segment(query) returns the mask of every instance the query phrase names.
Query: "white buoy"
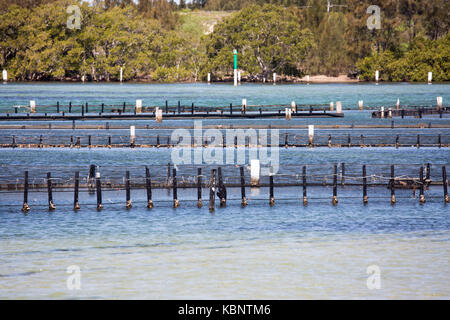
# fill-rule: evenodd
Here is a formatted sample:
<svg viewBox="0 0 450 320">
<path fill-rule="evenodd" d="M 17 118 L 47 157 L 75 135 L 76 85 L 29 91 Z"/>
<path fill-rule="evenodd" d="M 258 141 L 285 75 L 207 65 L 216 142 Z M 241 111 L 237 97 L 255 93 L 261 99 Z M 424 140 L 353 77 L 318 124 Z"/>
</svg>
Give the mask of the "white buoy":
<svg viewBox="0 0 450 320">
<path fill-rule="evenodd" d="M 211 75 L 209 72 L 207 75 L 207 82 L 210 83 L 211 81 Z"/>
<path fill-rule="evenodd" d="M 340 114 L 341 112 L 342 114 L 342 105 L 341 101 L 337 101 L 336 104 L 336 112 Z"/>
<path fill-rule="evenodd" d="M 432 82 L 432 72 L 428 72 L 428 84 L 431 84 Z"/>
<path fill-rule="evenodd" d="M 276 82 L 277 74 L 275 73 L 273 73 L 273 79 L 274 85 Z"/>
<path fill-rule="evenodd" d="M 437 106 L 439 109 L 442 108 L 443 102 L 443 98 L 441 97 L 437 97 Z"/>
<path fill-rule="evenodd" d="M 136 100 L 136 113 L 142 113 L 142 100 L 138 99 L 140 100 Z"/>
<path fill-rule="evenodd" d="M 161 109 L 158 107 L 156 107 L 155 112 L 155 116 L 156 122 L 160 122 L 158 123 L 162 122 L 162 109 Z"/>
<path fill-rule="evenodd" d="M 292 112 L 294 112 L 295 114 L 296 110 L 296 105 L 295 101 L 292 101 L 291 104 L 291 108 Z"/>
<path fill-rule="evenodd" d="M 121 67 L 120 70 L 120 82 L 123 82 L 123 67 Z"/>
<path fill-rule="evenodd" d="M 7 82 L 7 72 L 4 68 L 3 73 L 3 81 L 6 82 Z"/>
<path fill-rule="evenodd" d="M 381 118 L 384 118 L 384 107 L 381 107 Z"/>
<path fill-rule="evenodd" d="M 292 110 L 289 108 L 285 108 L 285 116 L 286 120 L 291 120 L 291 118 Z"/>
<path fill-rule="evenodd" d="M 30 111 L 31 113 L 35 113 L 36 111 L 36 104 L 34 100 L 31 100 L 30 103 Z"/>
<path fill-rule="evenodd" d="M 378 84 L 379 78 L 379 72 L 380 71 L 376 70 L 375 75 L 375 79 L 377 84 Z"/>
<path fill-rule="evenodd" d="M 362 111 L 363 109 L 363 100 L 359 100 L 358 102 L 359 110 Z"/>
<path fill-rule="evenodd" d="M 130 126 L 130 144 L 134 144 L 135 142 L 135 126 Z"/>
<path fill-rule="evenodd" d="M 308 136 L 309 144 L 312 145 L 314 141 L 314 125 L 308 125 Z"/>
<path fill-rule="evenodd" d="M 396 104 L 396 109 L 398 110 L 400 106 L 400 101 L 398 97 Z"/>
<path fill-rule="evenodd" d="M 330 102 L 330 111 L 334 111 L 334 102 Z"/>
<path fill-rule="evenodd" d="M 250 165 L 251 183 L 251 185 L 252 187 L 261 185 L 260 184 L 260 160 L 256 159 L 252 159 Z"/>
</svg>

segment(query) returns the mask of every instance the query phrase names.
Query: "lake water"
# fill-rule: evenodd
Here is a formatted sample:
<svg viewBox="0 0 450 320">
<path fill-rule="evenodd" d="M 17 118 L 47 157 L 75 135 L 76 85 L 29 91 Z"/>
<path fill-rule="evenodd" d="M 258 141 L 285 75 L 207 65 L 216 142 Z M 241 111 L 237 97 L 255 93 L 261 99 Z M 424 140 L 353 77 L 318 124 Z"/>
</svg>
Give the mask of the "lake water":
<svg viewBox="0 0 450 320">
<path fill-rule="evenodd" d="M 77 299 L 82 298 L 143 299 L 338 299 L 450 299 L 450 211 L 442 197 L 442 186 L 436 185 L 425 191 L 427 201 L 423 206 L 410 190 L 397 190 L 397 205 L 389 205 L 390 191 L 384 187 L 369 187 L 369 204 L 363 206 L 361 186 L 348 186 L 338 189 L 339 205 L 331 206 L 332 188 L 319 186 L 308 188 L 309 205 L 303 207 L 300 187 L 275 188 L 276 205 L 269 207 L 267 188 L 247 188 L 249 204 L 245 209 L 240 206 L 240 189 L 229 188 L 227 206 L 210 213 L 207 204 L 208 190 L 203 190 L 204 208 L 196 208 L 196 189 L 179 189 L 180 208 L 172 209 L 172 194 L 166 189 L 153 190 L 154 210 L 147 210 L 145 189 L 132 189 L 133 209 L 125 210 L 125 190 L 105 190 L 103 196 L 104 210 L 96 211 L 96 197 L 83 189 L 80 194 L 81 209 L 77 212 L 72 211 L 73 194 L 71 190 L 56 190 L 53 195 L 56 206 L 54 213 L 47 211 L 47 190 L 32 190 L 29 196 L 30 212 L 26 216 L 20 212 L 23 196 L 20 190 L 0 190 L 0 299 Z M 343 119 L 296 119 L 289 123 L 306 124 L 390 124 L 392 119 L 371 119 L 370 112 L 357 112 L 357 100 L 363 100 L 370 106 L 394 105 L 398 97 L 403 105 L 435 105 L 436 96 L 442 96 L 445 104 L 450 98 L 450 86 L 446 84 L 379 84 L 267 85 L 244 84 L 236 88 L 227 84 L 111 84 L 9 83 L 0 87 L 0 113 L 16 105 L 24 105 L 34 99 L 39 104 L 53 104 L 57 102 L 120 103 L 143 99 L 144 103 L 163 105 L 165 100 L 219 106 L 231 103 L 238 105 L 243 97 L 253 104 L 325 103 L 341 100 L 346 111 Z M 76 169 L 85 177 L 89 164 L 99 164 L 102 178 L 119 171 L 118 179 L 128 169 L 136 179 L 142 179 L 144 166 L 149 165 L 154 176 L 164 176 L 165 165 L 171 161 L 171 149 L 7 149 L 0 149 L 0 182 L 13 183 L 23 180 L 23 170 L 29 169 L 31 178 L 43 182 L 47 170 L 63 179 L 70 178 Z M 431 178 L 439 182 L 441 165 L 449 167 L 450 150 L 446 148 L 350 148 L 279 149 L 279 159 L 285 174 L 296 175 L 303 164 L 326 172 L 333 163 L 346 162 L 349 175 L 360 170 L 362 163 L 387 177 L 390 163 L 398 166 L 398 174 L 418 175 L 417 167 L 431 162 Z M 435 134 L 449 135 L 449 129 L 328 130 L 324 134 Z M 396 123 L 410 124 L 425 123 L 450 125 L 450 118 L 423 117 L 424 119 L 395 119 Z M 80 269 L 81 288 L 72 291 L 67 285 L 69 266 Z M 370 266 L 379 268 L 380 289 L 368 289 L 367 280 L 371 275 L 367 271 Z M 80 131 L 36 130 L 28 134 L 58 135 L 87 134 Z M 191 121 L 163 121 L 158 132 L 171 134 L 165 125 L 191 125 Z M 0 136 L 22 134 L 20 130 L 0 130 Z M 260 124 L 260 121 L 234 120 L 231 124 Z M 285 120 L 263 120 L 270 124 L 286 124 Z M 224 124 L 223 120 L 207 120 L 207 124 Z M 104 135 L 104 131 L 88 130 L 93 135 Z"/>
</svg>

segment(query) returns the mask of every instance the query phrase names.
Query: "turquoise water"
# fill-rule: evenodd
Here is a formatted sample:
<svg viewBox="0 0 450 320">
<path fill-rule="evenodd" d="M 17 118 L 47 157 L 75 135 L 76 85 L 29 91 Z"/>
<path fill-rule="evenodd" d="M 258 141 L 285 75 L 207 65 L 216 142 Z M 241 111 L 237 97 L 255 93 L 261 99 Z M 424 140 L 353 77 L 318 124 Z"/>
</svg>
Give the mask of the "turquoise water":
<svg viewBox="0 0 450 320">
<path fill-rule="evenodd" d="M 397 205 L 390 205 L 390 191 L 384 187 L 369 187 L 369 203 L 363 206 L 361 186 L 347 186 L 338 188 L 339 205 L 331 206 L 332 188 L 324 186 L 308 187 L 308 207 L 301 203 L 302 191 L 300 187 L 275 188 L 276 206 L 268 206 L 268 188 L 247 188 L 248 207 L 240 208 L 240 189 L 229 188 L 227 206 L 210 213 L 207 206 L 208 190 L 203 188 L 203 209 L 196 208 L 197 191 L 193 189 L 179 189 L 180 208 L 172 209 L 172 193 L 165 189 L 153 190 L 154 210 L 147 210 L 145 189 L 132 189 L 133 209 L 125 210 L 125 190 L 104 189 L 102 212 L 96 210 L 96 196 L 83 189 L 80 194 L 80 211 L 73 212 L 73 190 L 54 190 L 55 212 L 48 212 L 46 190 L 31 190 L 29 197 L 30 211 L 26 216 L 20 212 L 23 196 L 20 190 L 0 190 L 0 298 L 6 299 L 139 298 L 164 299 L 308 299 L 312 298 L 381 299 L 450 299 L 450 222 L 448 206 L 443 203 L 441 184 L 425 191 L 426 203 L 422 205 L 410 189 L 397 190 Z M 240 104 L 241 98 L 247 98 L 249 104 L 289 104 L 291 100 L 308 103 L 325 103 L 341 100 L 344 106 L 356 110 L 358 100 L 363 99 L 368 106 L 394 105 L 398 96 L 404 104 L 432 105 L 437 96 L 443 96 L 444 104 L 450 97 L 449 85 L 443 84 L 423 85 L 393 84 L 262 85 L 247 84 L 236 88 L 226 84 L 211 85 L 201 84 L 152 85 L 148 84 L 9 84 L 0 86 L 0 111 L 35 99 L 40 104 L 68 101 L 111 102 L 134 101 L 137 97 L 150 104 L 181 100 L 205 105 Z M 48 170 L 60 179 L 70 179 L 76 169 L 85 178 L 89 164 L 99 165 L 104 179 L 111 175 L 120 180 L 126 170 L 130 170 L 134 179 L 142 179 L 145 165 L 149 165 L 153 176 L 164 176 L 167 163 L 171 161 L 171 149 L 0 149 L 0 182 L 20 183 L 25 169 L 30 170 L 30 178 L 42 183 Z M 342 148 L 282 149 L 278 152 L 283 175 L 295 176 L 303 165 L 316 172 L 329 172 L 331 164 L 345 162 L 349 176 L 360 172 L 362 164 L 368 164 L 369 174 L 389 175 L 389 164 L 396 164 L 397 174 L 418 175 L 417 167 L 431 162 L 432 181 L 440 181 L 441 165 L 449 167 L 450 150 L 446 148 Z M 449 134 L 449 129 L 348 129 L 324 131 L 336 134 Z M 369 112 L 349 111 L 343 119 L 294 120 L 300 124 L 339 123 L 390 124 L 390 119 L 371 119 Z M 105 135 L 104 131 L 88 130 L 32 130 L 29 134 L 59 135 L 84 134 Z M 81 286 L 78 291 L 67 288 L 68 266 L 78 266 L 81 271 Z M 367 268 L 374 265 L 380 268 L 381 288 L 369 290 Z M 404 123 L 430 122 L 449 125 L 450 119 L 403 119 Z M 19 134 L 20 130 L 0 130 L 0 136 Z M 190 121 L 171 121 L 170 125 L 189 125 Z M 234 124 L 258 124 L 262 122 L 235 121 Z M 220 120 L 210 120 L 208 124 L 225 124 Z M 170 134 L 171 130 L 162 128 L 157 132 Z M 267 123 L 287 123 L 282 119 Z M 149 136 L 148 130 L 137 132 Z"/>
</svg>

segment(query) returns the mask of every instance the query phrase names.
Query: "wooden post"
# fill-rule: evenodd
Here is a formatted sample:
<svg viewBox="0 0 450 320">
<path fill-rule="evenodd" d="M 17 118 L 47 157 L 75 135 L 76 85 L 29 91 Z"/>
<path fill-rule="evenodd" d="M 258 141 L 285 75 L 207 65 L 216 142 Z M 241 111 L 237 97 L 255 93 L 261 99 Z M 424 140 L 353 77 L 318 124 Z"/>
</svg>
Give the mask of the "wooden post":
<svg viewBox="0 0 450 320">
<path fill-rule="evenodd" d="M 397 135 L 396 138 L 395 146 L 397 150 L 399 147 L 399 135 Z"/>
<path fill-rule="evenodd" d="M 438 146 L 440 150 L 441 147 L 441 134 L 439 134 L 438 137 Z"/>
<path fill-rule="evenodd" d="M 27 213 L 30 209 L 29 205 L 28 204 L 28 171 L 25 171 L 24 176 L 24 197 L 22 209 L 22 212 Z"/>
<path fill-rule="evenodd" d="M 101 185 L 100 172 L 96 172 L 96 182 L 97 200 L 97 210 L 100 211 L 101 211 L 103 207 L 102 202 L 102 194 Z"/>
<path fill-rule="evenodd" d="M 328 139 L 328 147 L 331 148 L 332 146 L 332 141 L 331 134 L 329 134 Z"/>
<path fill-rule="evenodd" d="M 137 101 L 136 99 L 135 113 L 138 114 L 142 113 L 142 101 L 143 100 L 139 99 Z"/>
<path fill-rule="evenodd" d="M 330 102 L 330 111 L 334 111 L 334 102 Z"/>
<path fill-rule="evenodd" d="M 288 148 L 288 133 L 285 133 L 285 148 Z"/>
<path fill-rule="evenodd" d="M 152 209 L 154 207 L 152 199 L 152 198 L 151 179 L 149 171 L 149 169 L 146 165 L 145 169 L 146 175 L 146 182 L 147 200 L 147 207 L 148 209 Z"/>
<path fill-rule="evenodd" d="M 421 148 L 420 147 L 420 135 L 417 135 L 417 149 Z"/>
<path fill-rule="evenodd" d="M 92 139 L 90 134 L 88 137 L 88 147 L 91 148 L 92 144 Z"/>
<path fill-rule="evenodd" d="M 341 163 L 341 186 L 344 187 L 345 181 L 345 163 Z"/>
<path fill-rule="evenodd" d="M 420 168 L 420 177 L 419 175 L 420 183 L 420 196 L 419 200 L 420 204 L 424 204 L 426 201 L 424 195 L 424 180 L 423 173 L 424 169 L 422 165 Z"/>
<path fill-rule="evenodd" d="M 367 180 L 366 169 L 366 165 L 364 165 L 362 166 L 363 176 L 363 203 L 366 204 L 368 203 L 367 186 Z"/>
<path fill-rule="evenodd" d="M 307 196 L 307 189 L 306 172 L 306 166 L 303 166 L 302 172 L 302 176 L 303 194 L 303 204 L 305 207 L 308 203 Z"/>
<path fill-rule="evenodd" d="M 216 171 L 214 168 L 211 172 L 211 181 L 209 199 L 209 208 L 210 212 L 213 212 L 215 209 L 215 200 L 216 182 Z"/>
<path fill-rule="evenodd" d="M 444 200 L 445 203 L 449 203 L 449 200 L 447 188 L 448 184 L 446 171 L 446 167 L 444 166 L 442 166 L 442 176 L 443 186 Z"/>
<path fill-rule="evenodd" d="M 243 207 L 247 206 L 248 202 L 247 201 L 245 190 L 245 182 L 244 171 L 244 167 L 241 166 L 240 169 L 240 177 L 241 193 L 241 197 L 242 201 L 241 202 L 241 206 Z"/>
<path fill-rule="evenodd" d="M 132 207 L 132 203 L 130 193 L 131 193 L 130 188 L 130 172 L 128 171 L 126 171 L 125 183 L 126 189 L 126 209 L 131 209 Z"/>
<path fill-rule="evenodd" d="M 197 170 L 197 196 L 198 200 L 197 203 L 197 207 L 200 208 L 202 207 L 202 170 L 203 169 L 199 168 Z"/>
<path fill-rule="evenodd" d="M 112 144 L 111 143 L 111 136 L 108 136 L 108 148 L 111 148 Z"/>
<path fill-rule="evenodd" d="M 177 196 L 177 181 L 176 170 L 177 169 L 173 168 L 173 206 L 174 208 L 178 208 L 180 205 L 180 203 Z"/>
<path fill-rule="evenodd" d="M 75 172 L 74 183 L 74 209 L 75 211 L 80 209 L 79 200 L 79 171 L 77 171 Z"/>
<path fill-rule="evenodd" d="M 55 210 L 55 206 L 53 202 L 52 192 L 52 188 L 51 173 L 49 172 L 47 172 L 47 182 L 48 196 L 48 200 L 49 210 L 51 211 Z"/>
<path fill-rule="evenodd" d="M 333 182 L 333 193 L 332 204 L 335 205 L 338 203 L 337 194 L 337 166 L 335 163 L 334 167 Z"/>
<path fill-rule="evenodd" d="M 392 205 L 396 203 L 395 190 L 394 183 L 395 175 L 395 171 L 394 165 L 391 165 L 391 174 L 389 182 L 389 187 L 391 191 L 391 199 L 390 201 Z"/>
<path fill-rule="evenodd" d="M 220 207 L 225 207 L 226 205 L 226 201 L 227 195 L 226 188 L 223 182 L 222 169 L 220 166 L 218 169 L 218 190 L 217 195 L 219 196 L 220 202 Z"/>
<path fill-rule="evenodd" d="M 84 104 L 82 104 L 81 107 L 81 115 L 83 118 L 84 115 L 84 111 L 85 113 L 84 108 Z"/>
<path fill-rule="evenodd" d="M 160 146 L 160 139 L 159 135 L 157 135 L 156 140 L 156 145 L 158 149 Z"/>
<path fill-rule="evenodd" d="M 274 183 L 273 178 L 272 167 L 269 174 L 269 191 L 270 195 L 269 204 L 270 206 L 274 206 L 275 202 L 274 195 Z"/>
</svg>

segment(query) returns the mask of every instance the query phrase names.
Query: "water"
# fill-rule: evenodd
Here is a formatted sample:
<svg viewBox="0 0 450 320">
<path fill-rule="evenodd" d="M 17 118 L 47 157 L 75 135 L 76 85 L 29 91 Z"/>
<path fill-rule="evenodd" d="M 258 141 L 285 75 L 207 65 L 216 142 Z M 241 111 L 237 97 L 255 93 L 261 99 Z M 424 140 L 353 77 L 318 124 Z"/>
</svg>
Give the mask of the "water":
<svg viewBox="0 0 450 320">
<path fill-rule="evenodd" d="M 53 192 L 57 211 L 47 212 L 45 190 L 29 192 L 30 214 L 21 214 L 22 193 L 13 190 L 0 192 L 0 299 L 71 299 L 76 298 L 149 299 L 308 299 L 313 298 L 382 299 L 450 299 L 450 222 L 448 206 L 442 201 L 442 186 L 434 186 L 425 192 L 427 202 L 421 206 L 410 190 L 397 190 L 397 205 L 391 206 L 389 202 L 390 191 L 382 187 L 369 187 L 369 205 L 363 206 L 360 186 L 339 188 L 339 205 L 331 206 L 332 188 L 319 186 L 308 188 L 309 205 L 304 207 L 301 202 L 301 187 L 275 188 L 276 205 L 268 206 L 268 188 L 248 189 L 249 206 L 240 208 L 240 190 L 233 188 L 228 190 L 230 200 L 226 207 L 210 213 L 207 207 L 208 190 L 203 190 L 204 208 L 196 208 L 196 189 L 179 189 L 181 208 L 172 209 L 172 194 L 166 189 L 153 190 L 154 210 L 147 210 L 144 189 L 132 190 L 133 209 L 125 211 L 125 192 L 121 190 L 105 190 L 103 196 L 104 209 L 98 213 L 95 207 L 96 198 L 83 190 L 80 195 L 81 211 L 72 211 L 72 190 L 60 190 Z M 369 84 L 285 85 L 243 85 L 237 88 L 227 85 L 182 84 L 172 85 L 125 84 L 9 84 L 0 87 L 0 110 L 35 99 L 41 104 L 59 101 L 133 101 L 137 96 L 151 103 L 162 103 L 166 99 L 221 105 L 223 101 L 239 104 L 244 97 L 256 104 L 288 103 L 292 100 L 319 103 L 340 100 L 356 109 L 358 100 L 363 99 L 370 105 L 394 104 L 398 95 L 404 104 L 434 104 L 437 95 L 450 98 L 448 85 L 373 85 Z M 75 168 L 85 168 L 92 163 L 100 164 L 105 176 L 108 167 L 115 166 L 122 172 L 128 169 L 137 179 L 145 164 L 154 169 L 169 162 L 172 150 L 162 149 L 1 149 L 0 154 L 0 181 L 22 179 L 24 168 L 29 167 L 31 176 L 42 179 L 48 168 L 63 177 L 72 175 Z M 394 163 L 404 171 L 431 162 L 433 181 L 439 181 L 441 164 L 449 167 L 450 151 L 445 148 L 417 148 L 287 149 L 279 149 L 281 165 L 297 169 L 303 164 L 324 168 L 334 163 L 346 162 L 350 174 L 364 163 L 388 172 L 388 165 Z M 81 268 L 81 290 L 67 289 L 67 268 L 74 265 Z M 367 268 L 373 265 L 380 267 L 381 289 L 369 290 Z M 376 123 L 379 119 L 371 119 L 368 112 L 355 112 L 348 117 L 327 122 L 345 123 L 349 117 L 368 124 Z M 448 133 L 448 129 L 405 129 L 406 133 Z M 449 119 L 433 119 L 427 120 L 450 125 Z M 388 128 L 382 134 L 394 134 Z M 314 119 L 314 124 L 325 120 Z M 341 130 L 345 135 L 352 130 Z M 161 176 L 165 172 L 152 172 Z"/>
</svg>

